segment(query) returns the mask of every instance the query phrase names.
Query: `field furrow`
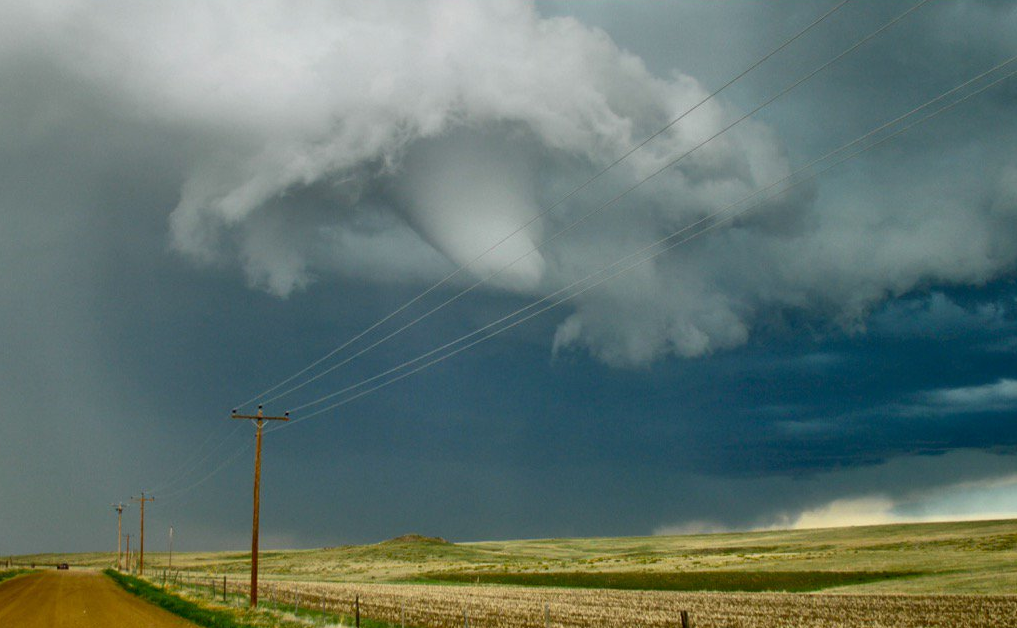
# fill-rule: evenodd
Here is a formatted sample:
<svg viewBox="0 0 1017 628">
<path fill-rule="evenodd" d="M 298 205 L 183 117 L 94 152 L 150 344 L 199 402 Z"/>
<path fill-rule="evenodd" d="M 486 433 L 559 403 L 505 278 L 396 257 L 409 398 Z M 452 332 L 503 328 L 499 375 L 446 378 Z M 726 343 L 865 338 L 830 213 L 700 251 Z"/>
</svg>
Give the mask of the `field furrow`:
<svg viewBox="0 0 1017 628">
<path fill-rule="evenodd" d="M 697 628 L 741 628 L 757 626 L 772 628 L 830 628 L 855 625 L 876 628 L 956 627 L 993 628 L 1017 624 L 1017 596 L 915 595 L 848 595 L 764 593 L 703 593 L 519 587 L 513 586 L 465 586 L 275 582 L 259 586 L 261 598 L 293 604 L 299 596 L 301 606 L 324 607 L 335 612 L 352 613 L 354 600 L 359 595 L 361 612 L 365 617 L 427 628 L 462 628 L 467 618 L 471 628 L 581 628 L 597 626 L 640 626 L 650 628 L 671 628 L 679 624 L 679 611 L 688 610 Z"/>
</svg>

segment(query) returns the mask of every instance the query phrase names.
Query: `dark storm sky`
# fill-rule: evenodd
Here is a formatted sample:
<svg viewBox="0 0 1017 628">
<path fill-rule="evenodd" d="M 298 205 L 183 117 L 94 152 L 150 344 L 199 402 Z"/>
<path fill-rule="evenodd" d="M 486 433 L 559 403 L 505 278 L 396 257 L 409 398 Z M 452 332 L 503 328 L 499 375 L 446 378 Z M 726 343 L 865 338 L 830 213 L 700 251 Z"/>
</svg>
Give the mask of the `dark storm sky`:
<svg viewBox="0 0 1017 628">
<path fill-rule="evenodd" d="M 157 497 L 145 517 L 156 540 L 173 524 L 179 549 L 243 548 L 248 540 L 252 428 L 227 419 L 231 408 L 323 356 L 528 220 L 829 9 L 835 2 L 280 3 L 1 3 L 0 29 L 0 554 L 110 548 L 116 536 L 112 503 L 149 490 Z M 1012 78 L 747 214 L 516 328 L 380 391 L 266 436 L 262 504 L 263 547 L 304 547 L 375 541 L 411 531 L 460 540 L 712 530 L 1017 515 L 1017 284 L 1017 78 Z M 1017 2 L 932 1 L 689 158 L 437 314 L 267 408 L 280 413 L 362 380 L 513 311 L 725 206 L 1017 54 Z M 389 331 L 498 269 L 911 7 L 914 3 L 856 0 L 581 193 L 572 197 L 385 327 Z M 1015 62 L 960 95 L 1017 70 Z"/>
</svg>

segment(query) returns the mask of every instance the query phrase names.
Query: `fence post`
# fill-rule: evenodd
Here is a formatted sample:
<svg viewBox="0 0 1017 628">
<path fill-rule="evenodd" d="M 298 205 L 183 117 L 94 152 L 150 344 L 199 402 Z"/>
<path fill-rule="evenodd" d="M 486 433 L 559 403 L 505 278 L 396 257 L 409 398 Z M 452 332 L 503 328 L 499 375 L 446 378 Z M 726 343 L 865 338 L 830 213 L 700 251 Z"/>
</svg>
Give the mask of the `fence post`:
<svg viewBox="0 0 1017 628">
<path fill-rule="evenodd" d="M 300 594 L 298 590 L 295 595 L 295 608 L 294 612 L 295 616 L 298 613 L 299 609 Z"/>
<path fill-rule="evenodd" d="M 682 610 L 680 613 L 681 624 L 682 628 L 690 628 L 690 623 L 688 611 Z"/>
<path fill-rule="evenodd" d="M 215 580 L 213 577 L 210 581 L 211 585 L 211 597 L 214 601 L 215 597 Z"/>
<path fill-rule="evenodd" d="M 226 575 L 224 575 L 223 578 L 223 602 L 226 603 L 227 599 L 227 584 Z"/>
<path fill-rule="evenodd" d="M 463 613 L 464 625 L 463 623 L 464 628 L 469 628 L 469 622 L 468 617 L 467 610 L 464 606 Z"/>
<path fill-rule="evenodd" d="M 405 628 L 405 603 L 401 603 L 400 627 L 401 628 Z"/>
<path fill-rule="evenodd" d="M 360 628 L 360 613 L 359 596 L 355 596 L 355 627 Z"/>
<path fill-rule="evenodd" d="M 549 605 L 545 603 L 544 612 L 544 622 L 545 628 L 550 628 L 550 624 Z"/>
</svg>

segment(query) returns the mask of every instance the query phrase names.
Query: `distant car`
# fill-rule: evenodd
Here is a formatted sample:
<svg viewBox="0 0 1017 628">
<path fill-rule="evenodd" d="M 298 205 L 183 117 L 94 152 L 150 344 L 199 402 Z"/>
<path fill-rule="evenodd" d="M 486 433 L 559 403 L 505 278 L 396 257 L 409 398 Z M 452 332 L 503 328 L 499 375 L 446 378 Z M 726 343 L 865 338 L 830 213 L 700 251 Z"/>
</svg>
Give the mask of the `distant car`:
<svg viewBox="0 0 1017 628">
<path fill-rule="evenodd" d="M 60 570 L 66 570 L 70 569 L 68 563 L 61 563 L 57 565 L 57 569 Z"/>
</svg>

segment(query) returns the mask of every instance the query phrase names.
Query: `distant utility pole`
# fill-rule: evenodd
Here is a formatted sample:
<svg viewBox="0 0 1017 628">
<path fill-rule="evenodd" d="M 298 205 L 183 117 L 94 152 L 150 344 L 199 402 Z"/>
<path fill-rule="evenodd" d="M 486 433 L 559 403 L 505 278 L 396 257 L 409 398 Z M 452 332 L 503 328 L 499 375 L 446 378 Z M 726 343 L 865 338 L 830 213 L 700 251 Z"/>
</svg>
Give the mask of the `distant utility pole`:
<svg viewBox="0 0 1017 628">
<path fill-rule="evenodd" d="M 140 551 L 138 575 L 144 575 L 144 521 L 145 503 L 148 501 L 154 501 L 155 497 L 150 497 L 146 498 L 143 490 L 140 498 L 132 498 L 133 501 L 139 501 L 141 505 L 140 520 Z"/>
<path fill-rule="evenodd" d="M 172 562 L 173 540 L 173 528 L 174 527 L 170 526 L 169 531 L 169 569 L 172 570 Z"/>
<path fill-rule="evenodd" d="M 121 502 L 119 504 L 110 504 L 117 511 L 117 534 L 118 540 L 117 559 L 117 570 L 122 572 L 122 559 L 121 544 L 122 536 L 121 527 L 122 513 L 125 505 Z"/>
<path fill-rule="evenodd" d="M 288 412 L 282 417 L 271 417 L 263 415 L 263 406 L 259 404 L 257 415 L 239 415 L 235 408 L 232 413 L 231 418 L 236 419 L 255 420 L 257 425 L 253 496 L 252 548 L 251 553 L 251 569 L 250 606 L 253 608 L 257 606 L 258 592 L 257 587 L 258 565 L 259 520 L 260 479 L 262 435 L 263 421 L 272 420 L 289 421 Z"/>
<path fill-rule="evenodd" d="M 128 572 L 130 572 L 131 559 L 130 544 L 130 533 L 126 535 L 126 563 Z"/>
</svg>

